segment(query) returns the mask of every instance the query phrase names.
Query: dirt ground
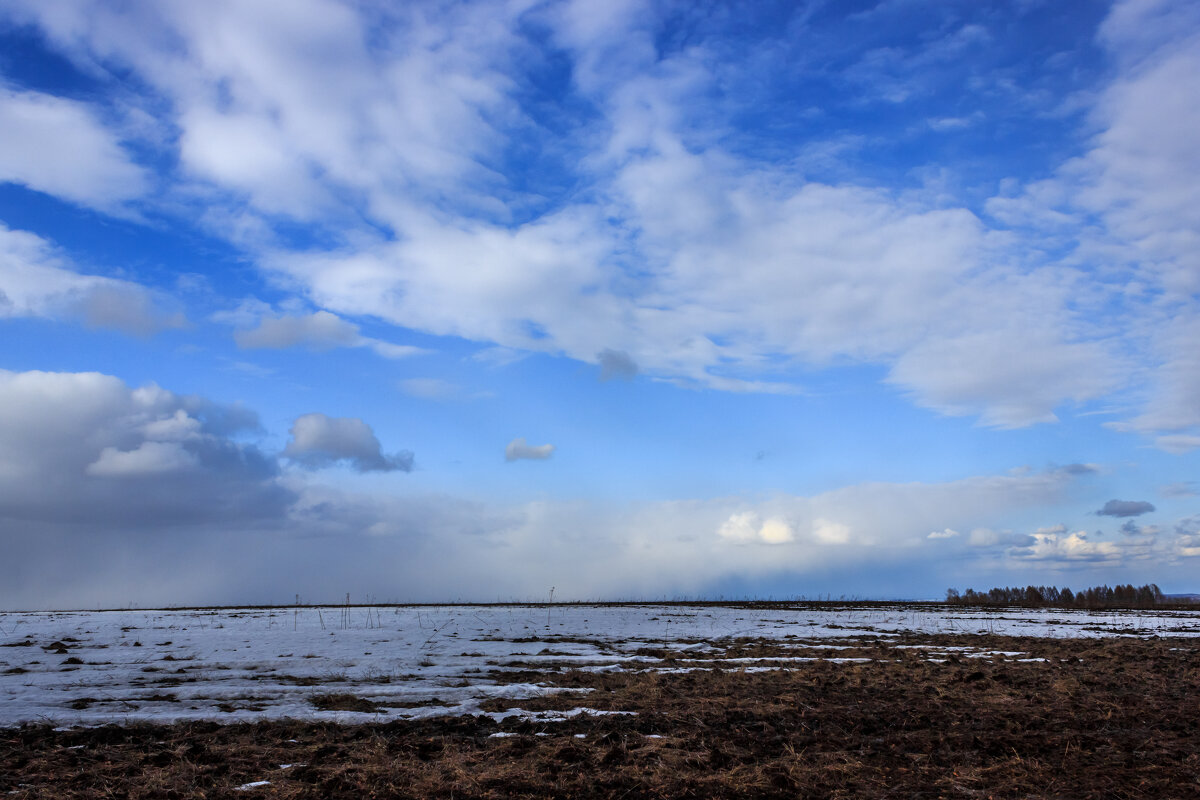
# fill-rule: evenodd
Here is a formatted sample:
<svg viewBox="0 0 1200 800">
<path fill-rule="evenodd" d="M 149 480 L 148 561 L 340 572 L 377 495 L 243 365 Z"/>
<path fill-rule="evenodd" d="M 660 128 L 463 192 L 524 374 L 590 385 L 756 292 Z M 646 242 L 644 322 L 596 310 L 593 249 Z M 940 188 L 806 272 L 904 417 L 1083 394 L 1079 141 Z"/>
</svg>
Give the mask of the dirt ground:
<svg viewBox="0 0 1200 800">
<path fill-rule="evenodd" d="M 470 717 L 351 726 L 307 723 L 109 727 L 60 731 L 38 726 L 0 730 L 0 794 L 16 798 L 740 798 L 1200 798 L 1200 641 L 1188 639 L 1051 640 L 977 636 L 915 636 L 859 648 L 848 655 L 875 659 L 862 662 L 810 661 L 767 672 L 742 669 L 734 662 L 689 672 L 586 672 L 549 668 L 506 674 L 504 679 L 594 690 L 530 700 L 492 702 L 488 711 L 589 708 L 635 714 L 581 715 L 556 723 Z M 1022 654 L 990 660 L 930 651 L 961 646 Z M 741 642 L 725 655 L 769 657 L 779 642 Z"/>
</svg>

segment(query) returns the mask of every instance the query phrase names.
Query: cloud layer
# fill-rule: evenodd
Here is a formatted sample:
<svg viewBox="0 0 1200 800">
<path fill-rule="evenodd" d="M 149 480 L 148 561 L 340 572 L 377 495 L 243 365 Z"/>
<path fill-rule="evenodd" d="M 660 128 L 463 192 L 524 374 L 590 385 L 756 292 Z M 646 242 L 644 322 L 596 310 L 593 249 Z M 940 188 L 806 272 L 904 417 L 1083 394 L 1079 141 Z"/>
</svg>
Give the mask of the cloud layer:
<svg viewBox="0 0 1200 800">
<path fill-rule="evenodd" d="M 1088 12 L 1052 3 L 938 5 L 880 2 L 856 11 L 588 2 L 277 0 L 184 3 L 12 0 L 0 5 L 0 26 L 30 57 L 0 63 L 0 177 L 8 217 L 0 225 L 0 315 L 9 367 L 110 372 L 0 371 L 0 595 L 38 598 L 38 585 L 81 586 L 81 601 L 130 585 L 165 592 L 181 583 L 165 564 L 203 564 L 189 592 L 238 592 L 259 572 L 263 596 L 370 586 L 375 595 L 437 600 L 465 592 L 530 595 L 570 584 L 576 596 L 626 596 L 846 580 L 875 587 L 883 577 L 1029 574 L 1191 579 L 1200 533 L 1190 502 L 1200 429 L 1200 15 L 1190 3 L 1124 0 Z M 411 442 L 387 442 L 381 414 L 419 421 Z M 240 405 L 161 389 L 151 379 L 257 405 L 273 430 Z M 1082 458 L 1106 464 L 1038 468 Z"/>
<path fill-rule="evenodd" d="M 1115 537 L 1050 525 L 1026 533 L 976 528 L 966 537 L 955 533 L 981 521 L 995 523 L 1016 512 L 1044 517 L 1092 478 L 1095 472 L 1067 469 L 978 476 L 939 483 L 862 483 L 810 495 L 699 498 L 627 503 L 544 500 L 503 503 L 404 489 L 356 490 L 287 464 L 318 468 L 340 463 L 362 471 L 396 471 L 412 466 L 408 456 L 385 456 L 370 427 L 363 420 L 312 413 L 295 420 L 286 450 L 276 456 L 242 440 L 261 433 L 254 412 L 150 385 L 134 389 L 114 377 L 93 373 L 1 372 L 0 394 L 0 542 L 10 556 L 0 567 L 0 603 L 23 606 L 43 598 L 113 605 L 127 602 L 276 601 L 300 591 L 308 597 L 340 597 L 348 580 L 381 598 L 428 600 L 530 597 L 555 584 L 577 599 L 707 592 L 734 584 L 747 593 L 785 575 L 792 592 L 810 591 L 851 574 L 894 574 L 898 566 L 953 576 L 1004 576 L 1006 569 L 1139 569 L 1187 563 L 1200 552 L 1200 525 L 1186 517 L 1169 529 L 1147 528 Z"/>
<path fill-rule="evenodd" d="M 1200 150 L 1185 121 L 1196 115 L 1197 21 L 1185 9 L 1144 2 L 1118 3 L 1095 36 L 1116 74 L 1095 92 L 1089 113 L 1095 134 L 1046 178 L 1023 185 L 1010 180 L 978 209 L 954 202 L 931 186 L 887 190 L 822 156 L 782 159 L 735 123 L 749 90 L 787 95 L 771 62 L 753 59 L 754 40 L 725 39 L 701 16 L 687 18 L 697 37 L 692 47 L 673 46 L 654 10 L 620 7 L 602 15 L 570 1 L 533 7 L 498 2 L 407 9 L 307 0 L 300 7 L 220 3 L 202 12 L 184 6 L 13 3 L 7 15 L 38 27 L 58 50 L 80 64 L 113 63 L 144 81 L 142 128 L 131 125 L 132 112 L 9 90 L 11 156 L 0 176 L 82 204 L 128 203 L 146 194 L 145 170 L 134 164 L 118 133 L 137 131 L 139 149 L 160 150 L 179 166 L 163 176 L 181 196 L 203 194 L 206 220 L 272 275 L 321 309 L 305 316 L 268 317 L 236 336 L 243 347 L 371 346 L 392 358 L 412 351 L 361 337 L 342 316 L 366 315 L 423 332 L 600 363 L 603 379 L 646 374 L 729 391 L 792 392 L 800 389 L 786 367 L 849 362 L 879 366 L 890 382 L 921 406 L 1001 427 L 1031 426 L 1137 385 L 1149 386 L 1119 426 L 1156 437 L 1163 448 L 1182 452 L 1200 444 L 1200 421 L 1191 402 L 1200 374 L 1195 354 L 1198 230 L 1193 172 Z M 999 47 L 987 20 L 956 19 L 939 40 L 870 51 L 843 65 L 828 103 L 862 104 L 885 114 L 902 99 L 933 93 L 938 72 L 968 49 Z M 920 127 L 928 135 L 948 136 L 1015 103 L 1036 118 L 1037 94 L 1015 97 L 1005 75 L 986 72 L 972 76 L 992 104 L 964 114 L 934 114 Z M 811 71 L 814 90 L 833 78 L 816 68 L 801 44 L 819 42 L 814 19 L 794 20 L 799 46 L 762 31 L 783 61 Z M 553 122 L 524 90 L 557 60 L 568 65 Z M 862 146 L 830 134 L 809 144 L 813 155 Z M 827 36 L 853 38 L 862 21 L 851 15 Z M 29 141 L 77 138 L 73 146 L 30 150 Z M 87 165 L 53 164 L 44 152 L 71 152 Z M 314 230 L 317 245 L 288 233 L 296 224 Z M 505 155 L 523 146 L 535 155 L 509 162 Z M 74 171 L 87 179 L 66 185 L 59 176 Z"/>
</svg>

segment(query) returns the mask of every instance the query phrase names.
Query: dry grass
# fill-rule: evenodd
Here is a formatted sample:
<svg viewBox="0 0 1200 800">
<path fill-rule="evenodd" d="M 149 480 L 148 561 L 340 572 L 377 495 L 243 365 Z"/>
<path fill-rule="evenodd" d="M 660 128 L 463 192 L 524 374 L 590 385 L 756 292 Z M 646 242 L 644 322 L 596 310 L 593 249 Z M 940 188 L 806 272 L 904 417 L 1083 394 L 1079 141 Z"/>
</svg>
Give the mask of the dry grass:
<svg viewBox="0 0 1200 800">
<path fill-rule="evenodd" d="M 637 798 L 824 797 L 851 798 L 1198 798 L 1200 788 L 1200 643 L 1187 640 L 1017 640 L 992 637 L 939 637 L 939 643 L 1023 651 L 1046 662 L 989 662 L 960 658 L 932 664 L 918 651 L 887 648 L 876 653 L 884 660 L 866 663 L 805 662 L 788 671 L 751 673 L 735 669 L 674 674 L 565 672 L 538 676 L 565 687 L 594 689 L 531 700 L 493 702 L 489 708 L 564 709 L 579 707 L 637 712 L 637 716 L 582 716 L 554 724 L 472 717 L 357 726 L 302 723 L 115 727 L 59 732 L 38 726 L 0 731 L 0 792 L 19 798 L 202 798 L 263 796 L 289 798 Z M 746 642 L 739 652 L 773 654 L 773 644 Z M 330 703 L 354 703 L 360 697 L 323 695 Z M 271 784 L 242 792 L 237 787 L 261 779 Z M 499 729 L 520 735 L 491 739 Z"/>
</svg>

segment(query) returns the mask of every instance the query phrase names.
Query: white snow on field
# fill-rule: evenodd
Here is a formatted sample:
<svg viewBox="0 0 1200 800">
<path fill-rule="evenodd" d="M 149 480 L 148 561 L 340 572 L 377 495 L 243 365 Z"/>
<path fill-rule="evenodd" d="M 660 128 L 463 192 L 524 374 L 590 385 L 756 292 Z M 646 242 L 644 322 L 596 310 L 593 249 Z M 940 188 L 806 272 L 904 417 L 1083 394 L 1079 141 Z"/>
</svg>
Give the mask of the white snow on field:
<svg viewBox="0 0 1200 800">
<path fill-rule="evenodd" d="M 714 607 L 561 605 L 557 606 L 504 606 L 179 610 L 0 613 L 0 726 L 42 721 L 59 725 L 97 725 L 111 722 L 209 720 L 229 722 L 287 718 L 360 722 L 447 715 L 482 714 L 481 703 L 497 698 L 513 701 L 566 691 L 538 680 L 538 674 L 568 669 L 682 671 L 674 662 L 743 669 L 801 669 L 811 660 L 841 661 L 836 651 L 886 644 L 904 634 L 990 634 L 1039 637 L 1200 636 L 1200 612 L 1096 612 L 1049 610 L 970 611 L 904 606 L 842 609 Z M 772 639 L 801 655 L 720 657 L 738 639 Z M 320 695 L 350 695 L 375 705 L 372 711 L 320 710 L 312 701 Z M 591 711 L 533 712 L 515 709 L 487 714 L 497 719 L 514 715 L 545 722 Z M 1027 654 L 963 647 L 971 658 L 1002 658 Z M 931 654 L 952 651 L 954 647 L 929 647 Z M 663 649 L 679 656 L 662 659 Z"/>
</svg>

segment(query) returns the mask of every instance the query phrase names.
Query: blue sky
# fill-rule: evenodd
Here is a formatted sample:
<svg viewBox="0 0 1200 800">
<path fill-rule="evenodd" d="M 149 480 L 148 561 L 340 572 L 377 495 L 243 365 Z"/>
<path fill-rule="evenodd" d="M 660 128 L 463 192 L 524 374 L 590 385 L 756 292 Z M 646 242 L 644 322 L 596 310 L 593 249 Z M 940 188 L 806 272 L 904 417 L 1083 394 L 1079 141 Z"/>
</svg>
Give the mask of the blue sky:
<svg viewBox="0 0 1200 800">
<path fill-rule="evenodd" d="M 1200 144 L 1200 10 L 1184 2 L 826 3 L 415 2 L 15 2 L 0 10 L 0 540 L 0 606 L 26 607 L 329 600 L 345 596 L 422 600 L 573 599 L 697 596 L 938 597 L 946 587 L 1156 581 L 1167 591 L 1193 591 L 1200 558 Z"/>
</svg>

